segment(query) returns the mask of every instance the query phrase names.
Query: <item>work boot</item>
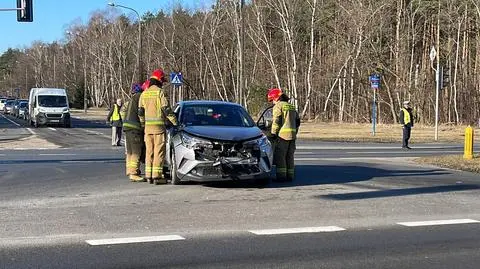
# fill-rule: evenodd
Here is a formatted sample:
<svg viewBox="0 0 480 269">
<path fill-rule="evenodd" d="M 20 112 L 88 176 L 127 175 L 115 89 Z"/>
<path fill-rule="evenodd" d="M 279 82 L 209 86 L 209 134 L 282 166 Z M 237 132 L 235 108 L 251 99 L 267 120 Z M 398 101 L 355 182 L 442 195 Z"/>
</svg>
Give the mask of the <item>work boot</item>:
<svg viewBox="0 0 480 269">
<path fill-rule="evenodd" d="M 144 178 L 138 175 L 130 175 L 129 178 L 131 182 L 145 182 Z"/>
<path fill-rule="evenodd" d="M 166 184 L 167 182 L 167 180 L 162 178 L 161 179 L 157 178 L 158 179 L 154 179 L 154 184 L 157 185 Z"/>
</svg>

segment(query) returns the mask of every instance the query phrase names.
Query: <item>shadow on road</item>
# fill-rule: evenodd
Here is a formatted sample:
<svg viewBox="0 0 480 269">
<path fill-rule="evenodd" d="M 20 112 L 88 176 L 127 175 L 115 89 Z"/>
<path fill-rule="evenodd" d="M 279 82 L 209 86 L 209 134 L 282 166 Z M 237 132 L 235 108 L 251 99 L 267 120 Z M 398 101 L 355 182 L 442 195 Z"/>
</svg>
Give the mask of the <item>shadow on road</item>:
<svg viewBox="0 0 480 269">
<path fill-rule="evenodd" d="M 409 177 L 423 177 L 437 175 L 441 175 L 452 174 L 446 170 L 436 169 L 394 170 L 381 169 L 372 167 L 357 165 L 296 165 L 296 178 L 293 182 L 279 183 L 272 182 L 267 185 L 261 186 L 251 182 L 234 181 L 230 182 L 221 182 L 204 184 L 205 186 L 215 188 L 246 188 L 251 187 L 270 188 L 282 188 L 331 184 L 341 184 L 366 181 L 376 178 Z"/>
<path fill-rule="evenodd" d="M 480 189 L 480 185 L 466 184 L 460 185 L 444 185 L 440 186 L 420 187 L 399 189 L 387 190 L 372 191 L 351 193 L 339 194 L 332 194 L 315 196 L 318 198 L 324 199 L 339 200 L 359 200 L 379 198 L 403 196 L 423 194 L 429 194 L 449 192 L 458 191 L 466 191 L 471 190 Z"/>
</svg>

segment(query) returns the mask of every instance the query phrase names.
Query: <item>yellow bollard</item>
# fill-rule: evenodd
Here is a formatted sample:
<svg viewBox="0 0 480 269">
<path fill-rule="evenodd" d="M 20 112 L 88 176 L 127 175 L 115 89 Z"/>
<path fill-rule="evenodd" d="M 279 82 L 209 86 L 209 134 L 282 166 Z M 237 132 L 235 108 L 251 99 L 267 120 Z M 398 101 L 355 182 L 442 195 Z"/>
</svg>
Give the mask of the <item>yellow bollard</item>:
<svg viewBox="0 0 480 269">
<path fill-rule="evenodd" d="M 473 158 L 473 152 L 474 134 L 474 129 L 470 126 L 468 126 L 465 130 L 465 136 L 464 155 L 464 159 L 468 160 L 472 160 Z"/>
</svg>

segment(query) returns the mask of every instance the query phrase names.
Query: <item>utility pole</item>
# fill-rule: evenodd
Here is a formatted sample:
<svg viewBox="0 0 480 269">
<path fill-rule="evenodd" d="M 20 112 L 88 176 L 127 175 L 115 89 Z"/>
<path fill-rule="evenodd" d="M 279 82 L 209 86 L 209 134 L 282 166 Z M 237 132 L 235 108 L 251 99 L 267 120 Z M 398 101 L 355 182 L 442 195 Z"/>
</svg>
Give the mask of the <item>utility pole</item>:
<svg viewBox="0 0 480 269">
<path fill-rule="evenodd" d="M 239 66 L 240 64 L 239 73 L 239 102 L 241 105 L 245 105 L 243 98 L 244 98 L 244 90 L 245 86 L 244 75 L 244 50 L 245 46 L 244 43 L 245 37 L 244 8 L 245 4 L 245 0 L 240 0 L 240 24 L 241 22 L 240 29 L 240 41 Z"/>
<path fill-rule="evenodd" d="M 441 2 L 439 0 L 438 2 L 438 6 L 437 27 L 437 41 L 436 39 L 437 45 L 437 50 L 438 50 L 436 54 L 437 65 L 436 72 L 436 100 L 435 121 L 435 141 L 438 141 L 438 133 L 439 113 L 439 100 L 440 90 L 441 84 L 440 86 L 441 81 L 440 76 L 441 76 L 440 71 L 440 22 L 440 11 L 441 5 L 440 7 Z"/>
</svg>

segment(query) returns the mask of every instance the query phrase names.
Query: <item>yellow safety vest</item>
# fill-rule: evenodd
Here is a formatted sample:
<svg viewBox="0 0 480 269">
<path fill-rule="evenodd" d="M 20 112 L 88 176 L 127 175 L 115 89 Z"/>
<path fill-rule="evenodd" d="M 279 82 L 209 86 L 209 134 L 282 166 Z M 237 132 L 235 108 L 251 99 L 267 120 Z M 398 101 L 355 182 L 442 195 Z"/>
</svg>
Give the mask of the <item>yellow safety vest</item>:
<svg viewBox="0 0 480 269">
<path fill-rule="evenodd" d="M 287 102 L 282 101 L 276 104 L 273 109 L 273 121 L 272 126 L 271 133 L 277 135 L 285 140 L 295 140 L 297 135 L 297 124 L 298 114 L 295 106 Z"/>
<path fill-rule="evenodd" d="M 404 124 L 406 125 L 410 123 L 411 123 L 411 119 L 410 114 L 407 109 L 403 108 L 402 108 L 404 119 Z"/>
<path fill-rule="evenodd" d="M 119 121 L 121 118 L 119 111 L 118 106 L 117 104 L 114 104 L 114 109 L 113 113 L 111 117 L 111 121 Z"/>
</svg>

